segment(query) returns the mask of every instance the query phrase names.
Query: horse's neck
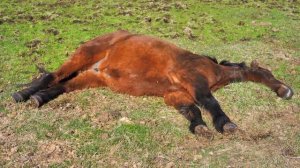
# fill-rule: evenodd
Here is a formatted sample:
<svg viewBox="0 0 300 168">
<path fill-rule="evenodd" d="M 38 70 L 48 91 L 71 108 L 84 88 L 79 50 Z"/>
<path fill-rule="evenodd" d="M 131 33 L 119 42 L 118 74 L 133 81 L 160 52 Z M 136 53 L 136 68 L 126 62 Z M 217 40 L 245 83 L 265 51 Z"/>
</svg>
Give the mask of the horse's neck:
<svg viewBox="0 0 300 168">
<path fill-rule="evenodd" d="M 222 72 L 218 78 L 220 79 L 212 86 L 211 85 L 211 90 L 214 91 L 215 91 L 231 83 L 244 81 L 246 80 L 245 76 L 246 72 L 245 70 L 239 67 L 233 67 L 221 66 Z"/>
</svg>

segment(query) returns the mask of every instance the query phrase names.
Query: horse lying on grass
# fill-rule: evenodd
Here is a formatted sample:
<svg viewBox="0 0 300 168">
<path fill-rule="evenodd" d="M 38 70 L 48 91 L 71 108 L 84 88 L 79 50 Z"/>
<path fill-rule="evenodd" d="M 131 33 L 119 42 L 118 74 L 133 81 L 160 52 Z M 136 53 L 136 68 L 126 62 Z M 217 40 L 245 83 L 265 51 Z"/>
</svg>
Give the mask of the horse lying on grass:
<svg viewBox="0 0 300 168">
<path fill-rule="evenodd" d="M 109 87 L 111 90 L 136 96 L 147 95 L 158 96 L 163 97 L 166 104 L 174 107 L 190 121 L 190 132 L 209 137 L 211 133 L 203 120 L 198 106 L 202 106 L 209 111 L 212 116 L 214 126 L 217 131 L 223 133 L 231 133 L 238 129 L 237 127 L 222 110 L 217 100 L 213 97 L 212 92 L 220 88 L 233 82 L 237 82 L 250 81 L 264 84 L 276 93 L 281 98 L 288 99 L 293 96 L 293 92 L 291 88 L 275 78 L 270 71 L 259 66 L 254 60 L 249 68 L 245 63 L 232 63 L 225 61 L 218 63 L 216 59 L 209 57 L 195 54 L 164 41 L 151 37 L 143 35 L 132 34 L 126 31 L 118 31 L 113 33 L 101 36 L 85 43 L 78 48 L 68 61 L 67 61 L 56 71 L 52 73 L 46 73 L 31 83 L 29 87 L 13 94 L 13 99 L 17 102 L 22 102 L 30 99 L 39 107 L 62 94 L 74 91 L 79 89 L 101 87 Z"/>
</svg>

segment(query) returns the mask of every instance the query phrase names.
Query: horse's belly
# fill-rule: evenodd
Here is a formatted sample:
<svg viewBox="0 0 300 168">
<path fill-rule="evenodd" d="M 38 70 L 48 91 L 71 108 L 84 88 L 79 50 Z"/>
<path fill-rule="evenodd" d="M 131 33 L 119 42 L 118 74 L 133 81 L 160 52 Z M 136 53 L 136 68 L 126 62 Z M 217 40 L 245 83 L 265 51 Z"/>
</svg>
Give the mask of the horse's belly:
<svg viewBox="0 0 300 168">
<path fill-rule="evenodd" d="M 138 77 L 134 75 L 127 75 L 129 76 L 124 76 L 117 78 L 115 78 L 108 80 L 107 85 L 108 87 L 117 92 L 125 93 L 136 96 L 149 95 L 159 96 L 163 96 L 167 91 L 172 90 L 173 86 L 171 84 L 168 80 L 163 78 L 161 79 L 154 79 L 144 78 Z"/>
</svg>

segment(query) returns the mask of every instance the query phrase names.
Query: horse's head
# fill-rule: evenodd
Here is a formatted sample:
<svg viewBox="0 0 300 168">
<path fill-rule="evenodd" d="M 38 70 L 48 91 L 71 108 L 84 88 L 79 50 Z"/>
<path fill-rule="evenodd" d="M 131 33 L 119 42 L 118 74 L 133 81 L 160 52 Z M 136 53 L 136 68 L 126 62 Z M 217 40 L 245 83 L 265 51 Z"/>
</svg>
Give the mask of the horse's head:
<svg viewBox="0 0 300 168">
<path fill-rule="evenodd" d="M 255 76 L 260 78 L 256 78 L 256 80 L 267 85 L 271 87 L 273 91 L 275 91 L 278 96 L 284 99 L 289 99 L 293 96 L 293 92 L 291 88 L 282 82 L 276 79 L 270 70 L 260 67 L 257 61 L 255 59 L 251 64 L 251 68 L 250 68 L 253 73 L 256 74 Z"/>
</svg>

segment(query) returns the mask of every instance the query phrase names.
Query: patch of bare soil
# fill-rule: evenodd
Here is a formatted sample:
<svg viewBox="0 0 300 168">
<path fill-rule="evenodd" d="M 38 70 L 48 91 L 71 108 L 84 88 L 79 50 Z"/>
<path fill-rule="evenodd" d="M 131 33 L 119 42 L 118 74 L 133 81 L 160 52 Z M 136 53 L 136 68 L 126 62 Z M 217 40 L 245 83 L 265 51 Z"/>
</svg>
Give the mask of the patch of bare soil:
<svg viewBox="0 0 300 168">
<path fill-rule="evenodd" d="M 25 46 L 29 48 L 33 48 L 38 47 L 39 44 L 40 46 L 41 40 L 37 39 L 30 41 L 25 44 Z"/>
<path fill-rule="evenodd" d="M 48 28 L 50 29 L 44 29 L 43 31 L 48 34 L 58 35 L 60 33 L 58 29 L 52 28 Z"/>
<path fill-rule="evenodd" d="M 22 144 L 19 144 L 14 147 L 11 148 L 3 154 L 7 157 L 3 157 L 8 161 L 10 161 L 14 160 L 14 166 L 18 167 L 26 165 L 29 166 L 46 167 L 53 164 L 60 163 L 61 163 L 67 160 L 71 160 L 76 159 L 75 149 L 74 151 L 71 146 L 71 145 L 64 141 L 61 141 L 56 140 L 52 141 L 39 141 L 36 146 L 33 147 L 36 149 L 32 149 L 29 151 L 25 151 L 25 153 L 21 151 L 18 151 L 22 149 Z M 18 142 L 21 143 L 23 142 Z"/>
<path fill-rule="evenodd" d="M 12 156 L 16 154 L 17 152 L 18 145 L 17 141 L 16 137 L 17 138 L 13 132 L 9 130 L 5 130 L 1 129 L 0 134 L 0 157 L 2 162 L 8 162 L 12 160 Z"/>
<path fill-rule="evenodd" d="M 76 157 L 75 150 L 72 149 L 71 145 L 64 141 L 41 141 L 43 142 L 39 142 L 37 152 L 32 156 L 31 157 L 32 162 L 38 164 L 36 165 L 45 166 L 56 163 L 61 163 L 65 160 L 75 159 Z"/>
<path fill-rule="evenodd" d="M 122 120 L 121 116 L 122 116 L 120 112 L 118 111 L 108 111 L 100 112 L 96 111 L 92 111 L 88 114 L 91 119 L 93 125 L 94 125 L 101 128 L 105 128 L 107 129 L 113 126 L 117 123 L 118 119 L 121 118 Z M 128 121 L 124 121 L 124 122 L 129 123 Z"/>
</svg>

